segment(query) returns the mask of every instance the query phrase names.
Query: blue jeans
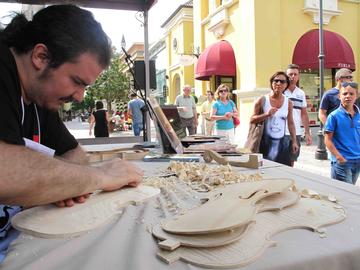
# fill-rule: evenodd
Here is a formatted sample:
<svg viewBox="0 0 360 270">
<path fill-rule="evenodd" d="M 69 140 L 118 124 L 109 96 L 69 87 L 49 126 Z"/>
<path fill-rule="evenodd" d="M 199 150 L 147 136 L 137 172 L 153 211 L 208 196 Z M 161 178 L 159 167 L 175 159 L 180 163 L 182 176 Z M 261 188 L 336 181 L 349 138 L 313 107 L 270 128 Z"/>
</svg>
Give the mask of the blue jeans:
<svg viewBox="0 0 360 270">
<path fill-rule="evenodd" d="M 331 162 L 331 177 L 338 180 L 351 184 L 355 184 L 358 178 L 360 171 L 360 159 L 356 159 L 352 160 L 348 160 L 345 164 L 339 164 L 338 162 L 334 161 Z"/>
<path fill-rule="evenodd" d="M 135 136 L 140 136 L 140 133 L 143 128 L 143 124 L 141 123 L 133 123 L 132 126 L 133 131 Z"/>
</svg>

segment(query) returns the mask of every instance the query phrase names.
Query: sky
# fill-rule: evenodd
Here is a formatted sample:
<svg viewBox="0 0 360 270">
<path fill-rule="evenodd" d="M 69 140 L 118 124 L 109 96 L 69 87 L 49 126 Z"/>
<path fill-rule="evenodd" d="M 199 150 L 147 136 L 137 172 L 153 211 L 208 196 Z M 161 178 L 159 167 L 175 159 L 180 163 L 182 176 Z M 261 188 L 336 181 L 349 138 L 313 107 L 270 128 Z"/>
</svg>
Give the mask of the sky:
<svg viewBox="0 0 360 270">
<path fill-rule="evenodd" d="M 144 42 L 144 34 L 142 25 L 136 18 L 136 12 L 132 11 L 115 10 L 105 9 L 89 9 L 94 15 L 97 21 L 101 23 L 104 30 L 111 39 L 114 46 L 120 49 L 122 35 L 124 35 L 126 43 L 126 47 L 129 48 L 133 42 Z M 156 4 L 150 9 L 148 17 L 149 33 L 149 43 L 155 42 L 162 37 L 164 30 L 160 27 L 170 16 L 176 9 L 180 5 L 186 2 L 186 0 L 158 0 Z M 21 4 L 0 3 L 0 22 L 6 24 L 10 20 L 3 16 L 7 15 L 12 11 L 21 11 Z"/>
</svg>

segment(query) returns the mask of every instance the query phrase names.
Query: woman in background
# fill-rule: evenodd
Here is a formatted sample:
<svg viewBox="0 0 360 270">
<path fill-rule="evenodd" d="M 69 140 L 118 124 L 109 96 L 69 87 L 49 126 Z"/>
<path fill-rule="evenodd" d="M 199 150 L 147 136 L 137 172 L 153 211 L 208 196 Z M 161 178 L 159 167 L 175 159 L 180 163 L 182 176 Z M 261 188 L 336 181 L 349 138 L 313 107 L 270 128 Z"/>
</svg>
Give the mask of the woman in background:
<svg viewBox="0 0 360 270">
<path fill-rule="evenodd" d="M 107 112 L 103 107 L 104 107 L 102 101 L 97 101 L 95 105 L 96 111 L 91 114 L 90 119 L 90 127 L 89 134 L 91 137 L 92 133 L 92 129 L 95 123 L 94 133 L 95 137 L 109 137 L 108 123 L 110 119 L 109 118 Z"/>
<path fill-rule="evenodd" d="M 296 137 L 295 126 L 293 120 L 292 107 L 292 103 L 288 98 L 283 95 L 283 93 L 290 83 L 289 78 L 285 72 L 279 71 L 270 77 L 270 84 L 272 91 L 267 95 L 261 97 L 255 102 L 254 111 L 249 123 L 255 124 L 264 121 L 265 121 L 264 131 L 260 146 L 260 153 L 262 153 L 264 158 L 290 166 L 291 166 L 289 147 L 288 143 L 284 140 L 286 125 L 287 122 L 292 140 L 290 141 L 294 142 L 291 147 L 292 151 L 296 152 L 298 148 L 296 141 Z"/>
<path fill-rule="evenodd" d="M 238 112 L 235 104 L 229 97 L 229 89 L 227 85 L 221 84 L 217 89 L 215 93 L 215 97 L 216 101 L 213 105 L 210 115 L 211 120 L 216 120 L 215 127 L 215 135 L 226 136 L 230 143 L 234 143 L 235 131 L 233 121 L 233 117 L 238 117 Z"/>
</svg>

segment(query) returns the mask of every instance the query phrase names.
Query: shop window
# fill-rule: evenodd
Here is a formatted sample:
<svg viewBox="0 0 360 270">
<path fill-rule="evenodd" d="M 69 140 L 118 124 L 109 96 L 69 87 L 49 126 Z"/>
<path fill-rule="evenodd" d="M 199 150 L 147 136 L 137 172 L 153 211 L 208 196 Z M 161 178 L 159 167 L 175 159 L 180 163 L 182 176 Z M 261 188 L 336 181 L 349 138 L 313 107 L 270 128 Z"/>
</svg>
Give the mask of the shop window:
<svg viewBox="0 0 360 270">
<path fill-rule="evenodd" d="M 307 104 L 307 108 L 309 119 L 310 126 L 316 126 L 321 125 L 318 118 L 318 114 L 320 102 L 320 89 L 319 87 L 320 83 L 319 74 L 318 70 L 305 69 L 300 71 L 300 76 L 299 87 L 305 92 Z M 335 69 L 324 69 L 324 89 L 323 94 L 327 90 L 332 88 L 335 84 L 333 79 L 336 71 Z"/>
</svg>

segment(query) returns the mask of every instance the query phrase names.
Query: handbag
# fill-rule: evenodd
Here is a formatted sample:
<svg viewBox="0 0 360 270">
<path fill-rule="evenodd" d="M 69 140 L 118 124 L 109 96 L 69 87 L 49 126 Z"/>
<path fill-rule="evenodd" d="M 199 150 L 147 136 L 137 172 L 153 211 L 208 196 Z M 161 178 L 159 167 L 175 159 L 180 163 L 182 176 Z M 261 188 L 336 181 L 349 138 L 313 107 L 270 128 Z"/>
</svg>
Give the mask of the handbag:
<svg viewBox="0 0 360 270">
<path fill-rule="evenodd" d="M 235 129 L 238 125 L 239 127 L 240 121 L 240 119 L 239 118 L 234 116 L 233 118 L 233 122 Z"/>
<path fill-rule="evenodd" d="M 264 121 L 254 124 L 250 124 L 246 143 L 245 144 L 245 148 L 249 149 L 252 153 L 259 153 L 259 150 L 262 137 L 264 129 Z M 265 97 L 263 96 L 262 100 L 262 104 L 260 114 L 264 113 L 263 112 L 263 106 L 265 102 Z"/>
<path fill-rule="evenodd" d="M 233 124 L 235 129 L 238 125 L 239 127 L 240 121 L 239 117 L 235 116 L 233 116 Z M 233 109 L 235 105 L 233 102 L 232 105 Z"/>
</svg>

